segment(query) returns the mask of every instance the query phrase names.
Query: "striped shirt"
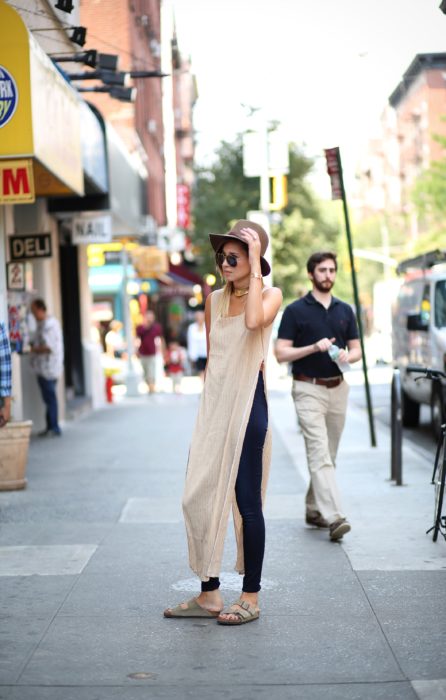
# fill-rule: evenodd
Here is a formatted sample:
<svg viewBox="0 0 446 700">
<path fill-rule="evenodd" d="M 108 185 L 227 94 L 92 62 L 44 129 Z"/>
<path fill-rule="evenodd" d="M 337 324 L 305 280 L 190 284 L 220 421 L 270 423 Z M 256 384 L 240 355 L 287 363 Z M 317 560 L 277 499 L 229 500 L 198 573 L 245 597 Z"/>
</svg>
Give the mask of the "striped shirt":
<svg viewBox="0 0 446 700">
<path fill-rule="evenodd" d="M 7 397 L 11 395 L 12 373 L 11 354 L 8 334 L 5 323 L 0 322 L 0 397 Z"/>
</svg>

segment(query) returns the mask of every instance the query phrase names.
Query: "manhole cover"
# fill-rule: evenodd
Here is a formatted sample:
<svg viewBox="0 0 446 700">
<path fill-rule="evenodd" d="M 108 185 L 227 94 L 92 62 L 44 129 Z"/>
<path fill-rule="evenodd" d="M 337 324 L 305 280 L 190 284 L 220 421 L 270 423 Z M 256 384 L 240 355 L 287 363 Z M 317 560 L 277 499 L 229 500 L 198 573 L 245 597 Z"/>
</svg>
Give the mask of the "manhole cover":
<svg viewBox="0 0 446 700">
<path fill-rule="evenodd" d="M 157 676 L 157 674 L 149 672 L 136 672 L 134 673 L 128 674 L 127 678 L 128 677 L 133 680 L 146 680 L 155 679 Z"/>
</svg>

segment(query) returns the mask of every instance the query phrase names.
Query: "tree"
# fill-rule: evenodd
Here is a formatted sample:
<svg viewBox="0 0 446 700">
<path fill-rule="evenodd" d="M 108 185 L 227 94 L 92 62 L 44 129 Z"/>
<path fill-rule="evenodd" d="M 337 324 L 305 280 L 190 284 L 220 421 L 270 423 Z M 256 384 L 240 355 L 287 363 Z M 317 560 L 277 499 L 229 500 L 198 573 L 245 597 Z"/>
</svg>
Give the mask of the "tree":
<svg viewBox="0 0 446 700">
<path fill-rule="evenodd" d="M 233 143 L 223 141 L 217 151 L 215 160 L 210 167 L 202 167 L 197 169 L 193 200 L 193 208 L 194 228 L 193 243 L 197 254 L 200 270 L 203 274 L 215 271 L 215 261 L 208 237 L 208 233 L 223 233 L 227 231 L 234 220 L 245 218 L 247 211 L 258 209 L 259 192 L 257 179 L 245 178 L 243 172 L 242 137 L 238 136 Z"/>
<path fill-rule="evenodd" d="M 313 166 L 313 162 L 301 154 L 295 145 L 290 146 L 290 172 L 288 178 L 288 204 L 280 221 L 272 227 L 272 245 L 274 265 L 274 281 L 282 290 L 285 302 L 289 302 L 302 294 L 308 287 L 308 278 L 306 268 L 307 258 L 316 250 L 336 250 L 339 236 L 339 228 L 331 213 L 317 199 L 306 180 Z"/>
<path fill-rule="evenodd" d="M 290 172 L 288 178 L 288 205 L 279 221 L 272 225 L 272 244 L 274 267 L 274 283 L 282 288 L 285 300 L 289 301 L 299 293 L 299 288 L 307 279 L 305 264 L 309 254 L 317 248 L 334 248 L 339 230 L 333 222 L 329 222 L 306 180 L 313 166 L 313 162 L 301 153 L 293 144 L 290 148 Z M 242 138 L 240 134 L 233 143 L 223 142 L 216 153 L 216 159 L 209 168 L 198 168 L 194 193 L 194 232 L 193 241 L 198 257 L 200 271 L 204 274 L 215 270 L 215 263 L 208 237 L 209 232 L 226 232 L 234 220 L 246 217 L 249 210 L 257 210 L 259 206 L 259 178 L 244 178 L 243 166 Z"/>
<path fill-rule="evenodd" d="M 353 249 L 364 249 L 371 253 L 386 254 L 395 259 L 402 256 L 407 236 L 400 216 L 394 216 L 385 212 L 379 212 L 362 219 L 358 219 L 354 210 L 349 213 L 352 224 Z M 373 298 L 373 292 L 375 283 L 386 278 L 386 271 L 382 262 L 377 262 L 357 255 L 355 259 L 355 263 L 361 301 L 364 306 L 371 306 Z M 345 276 L 350 276 L 350 264 L 346 236 L 342 234 L 338 250 L 339 254 L 339 266 Z M 395 275 L 392 268 L 389 275 Z M 339 286 L 337 282 L 337 290 Z"/>
<path fill-rule="evenodd" d="M 432 162 L 429 168 L 422 173 L 415 184 L 412 195 L 417 211 L 427 230 L 421 234 L 414 251 L 418 253 L 424 252 L 432 248 L 446 247 L 446 157 L 444 159 Z M 446 137 L 438 134 L 432 137 L 446 149 Z"/>
</svg>

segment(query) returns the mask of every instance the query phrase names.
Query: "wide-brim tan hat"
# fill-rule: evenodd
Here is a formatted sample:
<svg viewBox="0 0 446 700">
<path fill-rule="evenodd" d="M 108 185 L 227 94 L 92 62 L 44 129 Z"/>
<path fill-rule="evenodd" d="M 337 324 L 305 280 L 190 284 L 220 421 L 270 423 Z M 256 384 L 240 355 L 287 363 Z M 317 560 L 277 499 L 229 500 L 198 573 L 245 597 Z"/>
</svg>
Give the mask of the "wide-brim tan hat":
<svg viewBox="0 0 446 700">
<path fill-rule="evenodd" d="M 270 265 L 264 257 L 266 251 L 269 243 L 269 239 L 265 230 L 258 224 L 252 221 L 246 220 L 238 220 L 226 234 L 218 234 L 210 233 L 209 236 L 211 244 L 214 250 L 218 252 L 225 243 L 227 243 L 228 239 L 234 239 L 246 244 L 240 234 L 241 230 L 248 227 L 256 231 L 259 237 L 261 248 L 261 255 L 260 259 L 262 276 L 266 276 L 270 273 L 271 269 Z"/>
</svg>

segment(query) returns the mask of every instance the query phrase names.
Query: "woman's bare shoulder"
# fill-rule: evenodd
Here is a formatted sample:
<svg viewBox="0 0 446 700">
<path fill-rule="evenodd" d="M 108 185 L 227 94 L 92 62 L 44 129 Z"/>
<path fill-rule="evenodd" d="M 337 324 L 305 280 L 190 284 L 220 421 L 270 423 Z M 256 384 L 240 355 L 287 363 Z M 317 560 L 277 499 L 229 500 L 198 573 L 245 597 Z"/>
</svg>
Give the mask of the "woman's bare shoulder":
<svg viewBox="0 0 446 700">
<path fill-rule="evenodd" d="M 223 290 L 212 290 L 214 291 L 210 292 L 206 298 L 206 303 L 208 303 L 208 304 L 215 300 L 221 292 Z"/>
<path fill-rule="evenodd" d="M 282 299 L 283 297 L 281 289 L 277 287 L 265 286 L 264 285 L 263 294 L 268 297 L 273 298 L 278 298 Z"/>
</svg>

